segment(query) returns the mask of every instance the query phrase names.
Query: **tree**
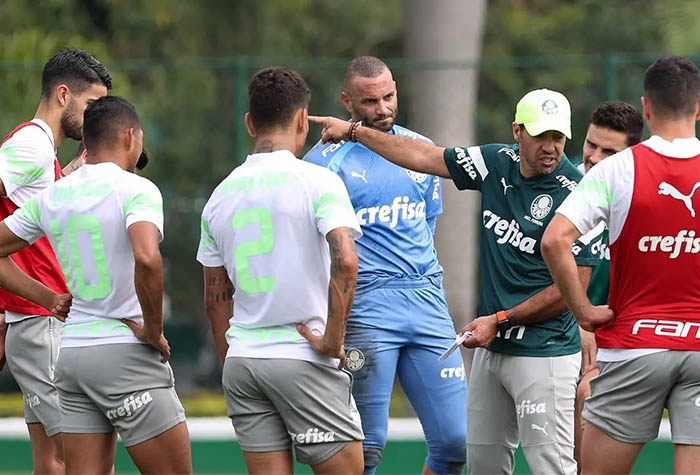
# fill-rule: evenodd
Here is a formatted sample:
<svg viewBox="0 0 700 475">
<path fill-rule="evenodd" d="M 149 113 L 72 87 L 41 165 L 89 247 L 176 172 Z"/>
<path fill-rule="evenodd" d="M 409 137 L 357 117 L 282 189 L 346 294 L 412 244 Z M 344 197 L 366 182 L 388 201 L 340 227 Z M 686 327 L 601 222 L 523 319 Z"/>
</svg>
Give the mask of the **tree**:
<svg viewBox="0 0 700 475">
<path fill-rule="evenodd" d="M 454 68 L 419 68 L 411 74 L 411 122 L 418 131 L 431 137 L 436 143 L 448 145 L 475 144 L 474 122 L 478 84 L 478 66 L 481 49 L 481 35 L 487 2 L 481 0 L 442 2 L 424 2 L 420 0 L 405 0 L 403 4 L 405 17 L 404 40 L 407 57 L 421 61 L 456 63 Z M 476 193 L 461 193 L 446 179 L 443 188 L 443 202 L 444 214 L 438 220 L 438 226 L 435 239 L 439 257 L 444 266 L 444 284 L 450 311 L 459 329 L 475 317 L 478 304 L 478 266 L 480 198 Z"/>
</svg>

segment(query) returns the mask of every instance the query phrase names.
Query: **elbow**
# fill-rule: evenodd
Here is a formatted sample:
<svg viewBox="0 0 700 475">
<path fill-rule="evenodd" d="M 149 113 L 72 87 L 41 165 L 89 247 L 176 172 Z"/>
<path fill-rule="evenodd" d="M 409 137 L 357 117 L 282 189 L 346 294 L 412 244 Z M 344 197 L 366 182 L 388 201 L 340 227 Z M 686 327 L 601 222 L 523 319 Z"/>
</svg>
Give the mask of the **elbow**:
<svg viewBox="0 0 700 475">
<path fill-rule="evenodd" d="M 541 253 L 545 261 L 549 261 L 555 256 L 560 253 L 562 249 L 566 249 L 566 244 L 564 240 L 560 237 L 555 235 L 551 232 L 545 232 L 542 239 L 541 246 Z"/>
<path fill-rule="evenodd" d="M 358 271 L 359 265 L 358 255 L 354 252 L 351 253 L 346 253 L 338 257 L 336 264 L 339 271 L 347 277 L 352 277 L 356 279 Z"/>
<path fill-rule="evenodd" d="M 134 257 L 136 269 L 147 272 L 157 272 L 162 269 L 162 258 L 160 253 L 157 249 L 153 251 L 143 251 L 134 253 Z"/>
</svg>

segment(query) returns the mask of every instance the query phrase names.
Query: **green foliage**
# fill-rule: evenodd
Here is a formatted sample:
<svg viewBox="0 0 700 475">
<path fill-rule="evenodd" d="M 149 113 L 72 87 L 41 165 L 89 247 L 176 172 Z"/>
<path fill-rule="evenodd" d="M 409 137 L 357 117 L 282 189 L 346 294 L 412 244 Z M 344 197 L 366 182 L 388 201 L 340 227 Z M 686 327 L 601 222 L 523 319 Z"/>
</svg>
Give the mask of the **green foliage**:
<svg viewBox="0 0 700 475">
<path fill-rule="evenodd" d="M 561 1 L 557 0 L 494 0 L 489 3 L 489 14 L 484 33 L 477 122 L 479 142 L 499 141 L 512 142 L 510 126 L 516 102 L 529 90 L 544 87 L 563 92 L 572 104 L 573 140 L 567 144 L 567 152 L 571 157 L 580 155 L 588 119 L 595 106 L 605 100 L 616 99 L 625 100 L 640 108 L 639 99 L 642 93 L 641 81 L 643 70 L 651 61 L 644 53 L 658 54 L 665 40 L 663 32 L 658 26 L 658 18 L 649 12 L 649 2 L 644 0 L 631 0 L 624 2 L 609 2 L 598 0 Z"/>
<path fill-rule="evenodd" d="M 401 97 L 400 111 L 407 111 L 411 99 L 408 84 L 415 64 L 401 60 L 404 31 L 400 0 L 354 0 L 221 0 L 195 1 L 157 0 L 17 0 L 0 2 L 0 128 L 3 132 L 32 116 L 39 100 L 42 64 L 61 46 L 74 45 L 90 50 L 112 70 L 116 94 L 130 98 L 141 115 L 151 162 L 145 174 L 159 185 L 165 197 L 166 234 L 162 248 L 166 269 L 166 288 L 169 298 L 169 323 L 200 326 L 199 340 L 211 345 L 202 308 L 201 268 L 194 260 L 199 234 L 199 213 L 212 188 L 243 160 L 251 144 L 243 125 L 249 76 L 258 69 L 273 64 L 291 65 L 305 77 L 312 91 L 311 112 L 345 115 L 338 100 L 344 66 L 349 57 L 369 53 L 388 59 L 395 73 Z M 674 0 L 609 2 L 604 0 L 490 0 L 484 29 L 477 112 L 478 142 L 511 141 L 510 126 L 516 101 L 531 88 L 547 87 L 563 91 L 571 101 L 574 114 L 574 140 L 566 146 L 568 155 L 578 156 L 589 115 L 598 102 L 619 97 L 638 106 L 642 72 L 654 55 L 662 51 L 692 52 L 698 49 L 698 13 L 693 0 Z M 64 164 L 78 145 L 70 143 L 59 152 Z M 400 112 L 399 120 L 410 127 L 411 121 Z M 312 144 L 319 129 L 313 128 L 308 143 Z M 219 384 L 215 377 L 205 375 L 210 384 Z M 468 63 L 452 67 L 474 67 Z"/>
</svg>

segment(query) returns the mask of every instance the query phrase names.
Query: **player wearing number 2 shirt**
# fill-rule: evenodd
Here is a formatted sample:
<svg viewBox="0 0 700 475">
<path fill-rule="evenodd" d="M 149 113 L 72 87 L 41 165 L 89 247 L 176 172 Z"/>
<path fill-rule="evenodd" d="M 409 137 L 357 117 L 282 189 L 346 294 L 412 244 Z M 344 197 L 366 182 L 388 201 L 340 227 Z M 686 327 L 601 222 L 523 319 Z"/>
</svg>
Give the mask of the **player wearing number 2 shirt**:
<svg viewBox="0 0 700 475">
<path fill-rule="evenodd" d="M 219 356 L 224 364 L 222 380 L 229 414 L 250 473 L 292 473 L 292 447 L 299 461 L 312 466 L 315 473 L 345 473 L 359 475 L 362 465 L 360 418 L 351 394 L 352 377 L 342 369 L 346 320 L 356 286 L 357 260 L 354 241 L 361 233 L 343 182 L 329 170 L 298 160 L 308 132 L 307 114 L 309 91 L 305 81 L 292 69 L 271 66 L 256 73 L 249 84 L 249 111 L 245 117 L 249 133 L 256 139 L 253 152 L 219 184 L 203 209 L 198 260 L 203 266 L 205 285 L 205 306 Z"/>
</svg>

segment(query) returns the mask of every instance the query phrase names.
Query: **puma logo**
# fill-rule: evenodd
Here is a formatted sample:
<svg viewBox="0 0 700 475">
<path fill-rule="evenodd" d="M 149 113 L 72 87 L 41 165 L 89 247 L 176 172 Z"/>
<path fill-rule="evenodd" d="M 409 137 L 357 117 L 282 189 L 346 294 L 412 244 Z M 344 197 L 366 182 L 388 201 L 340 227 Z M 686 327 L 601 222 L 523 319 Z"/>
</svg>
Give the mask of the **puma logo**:
<svg viewBox="0 0 700 475">
<path fill-rule="evenodd" d="M 363 169 L 363 173 L 361 174 L 358 173 L 354 171 L 351 171 L 351 177 L 353 177 L 358 178 L 362 180 L 367 184 L 368 182 L 366 178 L 366 169 Z"/>
<path fill-rule="evenodd" d="M 670 196 L 675 199 L 683 201 L 683 202 L 690 212 L 691 217 L 695 218 L 695 211 L 693 207 L 692 198 L 695 192 L 700 186 L 700 182 L 695 183 L 689 195 L 685 195 L 672 185 L 666 182 L 661 182 L 659 185 L 658 194 Z"/>
<path fill-rule="evenodd" d="M 512 185 L 508 185 L 506 182 L 504 177 L 501 177 L 501 180 L 500 180 L 503 187 L 503 192 L 505 197 L 508 188 L 512 188 L 514 186 Z"/>
<path fill-rule="evenodd" d="M 546 435 L 544 436 L 548 436 L 548 434 L 546 430 L 547 424 L 548 426 L 548 421 L 546 421 L 544 425 L 544 426 L 541 427 L 533 423 L 532 425 L 531 423 L 531 430 L 537 430 L 542 432 Z"/>
</svg>

